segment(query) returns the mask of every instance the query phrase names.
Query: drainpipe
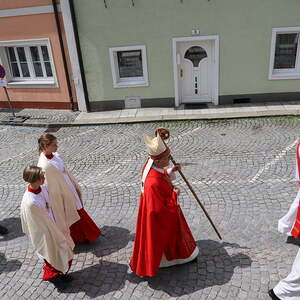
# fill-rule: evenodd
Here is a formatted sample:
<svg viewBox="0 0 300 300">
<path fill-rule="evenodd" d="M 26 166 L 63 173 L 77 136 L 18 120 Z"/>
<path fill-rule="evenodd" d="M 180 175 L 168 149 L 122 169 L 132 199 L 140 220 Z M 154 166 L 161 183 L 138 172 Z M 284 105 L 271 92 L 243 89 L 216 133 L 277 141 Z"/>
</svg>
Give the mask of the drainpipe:
<svg viewBox="0 0 300 300">
<path fill-rule="evenodd" d="M 84 92 L 84 96 L 87 112 L 91 111 L 90 110 L 89 96 L 88 92 L 86 79 L 85 74 L 83 61 L 81 49 L 77 23 L 76 18 L 73 0 L 67 0 L 69 3 L 70 11 L 72 22 L 76 47 L 78 58 L 79 65 L 82 82 L 83 92 Z"/>
<path fill-rule="evenodd" d="M 64 46 L 63 41 L 62 33 L 60 24 L 58 11 L 56 1 L 54 0 L 52 0 L 52 4 L 54 12 L 56 25 L 61 50 L 63 61 L 64 70 L 66 75 L 66 78 L 68 93 L 70 104 L 73 111 L 77 110 L 74 103 L 73 98 L 71 83 L 70 76 L 68 69 L 66 55 Z"/>
</svg>

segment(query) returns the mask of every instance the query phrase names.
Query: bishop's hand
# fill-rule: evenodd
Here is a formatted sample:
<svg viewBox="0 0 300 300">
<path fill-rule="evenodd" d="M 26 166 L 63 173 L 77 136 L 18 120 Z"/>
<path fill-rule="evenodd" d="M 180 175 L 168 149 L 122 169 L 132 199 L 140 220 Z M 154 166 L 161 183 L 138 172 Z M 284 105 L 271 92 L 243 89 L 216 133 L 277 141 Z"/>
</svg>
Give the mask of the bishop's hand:
<svg viewBox="0 0 300 300">
<path fill-rule="evenodd" d="M 172 168 L 172 172 L 181 171 L 181 165 L 178 163 L 176 163 Z"/>
</svg>

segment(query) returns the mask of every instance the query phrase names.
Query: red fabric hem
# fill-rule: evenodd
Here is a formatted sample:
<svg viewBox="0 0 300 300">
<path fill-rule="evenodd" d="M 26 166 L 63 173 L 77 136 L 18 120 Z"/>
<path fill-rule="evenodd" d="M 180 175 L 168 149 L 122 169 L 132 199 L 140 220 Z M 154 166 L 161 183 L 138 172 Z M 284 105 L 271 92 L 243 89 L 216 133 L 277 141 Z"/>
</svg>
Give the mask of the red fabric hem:
<svg viewBox="0 0 300 300">
<path fill-rule="evenodd" d="M 47 281 L 59 276 L 59 275 L 63 274 L 62 272 L 57 270 L 44 259 L 45 266 L 44 264 L 43 268 L 44 272 L 42 280 L 45 281 Z M 72 262 L 72 260 L 70 260 L 69 263 L 69 268 L 67 272 L 67 274 L 71 266 Z"/>
<path fill-rule="evenodd" d="M 72 238 L 75 243 L 81 243 L 87 241 L 91 243 L 92 242 L 98 238 L 101 234 L 100 230 L 84 209 L 83 208 L 77 211 L 80 217 L 80 220 L 73 224 L 70 228 L 70 233 Z"/>
</svg>

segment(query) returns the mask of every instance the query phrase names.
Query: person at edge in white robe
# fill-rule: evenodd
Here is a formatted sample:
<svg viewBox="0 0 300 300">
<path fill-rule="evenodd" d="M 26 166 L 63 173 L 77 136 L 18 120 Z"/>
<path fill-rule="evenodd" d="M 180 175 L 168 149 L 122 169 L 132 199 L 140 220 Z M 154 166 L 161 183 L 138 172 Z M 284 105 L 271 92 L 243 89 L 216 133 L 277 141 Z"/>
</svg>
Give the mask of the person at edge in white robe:
<svg viewBox="0 0 300 300">
<path fill-rule="evenodd" d="M 289 275 L 285 278 L 280 281 L 273 289 L 274 290 L 269 291 L 269 295 L 270 295 L 273 300 L 299 300 L 300 298 L 300 248 L 293 263 L 291 271 Z M 271 296 L 270 293 L 271 293 L 273 294 Z"/>
<path fill-rule="evenodd" d="M 298 249 L 298 252 L 294 261 L 292 267 L 290 274 L 285 278 L 280 281 L 273 289 L 269 291 L 269 296 L 274 300 L 300 300 L 300 249 Z M 285 234 L 289 237 L 293 237 L 292 233 L 294 225 L 295 225 L 299 206 L 300 194 L 300 172 L 299 168 L 300 148 L 298 142 L 296 152 L 296 163 L 295 176 L 296 186 L 298 190 L 297 196 L 292 203 L 287 214 L 282 217 L 278 222 L 278 231 Z"/>
<path fill-rule="evenodd" d="M 278 222 L 278 230 L 279 232 L 287 235 L 288 236 L 292 236 L 291 232 L 293 228 L 296 221 L 298 209 L 299 208 L 300 192 L 300 173 L 297 156 L 300 157 L 300 148 L 298 143 L 296 153 L 296 162 L 295 177 L 296 187 L 298 190 L 296 197 L 292 203 L 288 211 Z"/>
</svg>

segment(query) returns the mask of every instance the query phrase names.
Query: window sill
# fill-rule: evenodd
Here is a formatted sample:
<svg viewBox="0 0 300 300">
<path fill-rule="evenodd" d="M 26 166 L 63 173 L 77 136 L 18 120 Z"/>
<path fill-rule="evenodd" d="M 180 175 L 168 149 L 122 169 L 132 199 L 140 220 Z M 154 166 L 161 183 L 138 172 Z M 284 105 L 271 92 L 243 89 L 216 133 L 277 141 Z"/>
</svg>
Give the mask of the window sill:
<svg viewBox="0 0 300 300">
<path fill-rule="evenodd" d="M 46 81 L 46 80 L 44 81 L 12 81 L 7 83 L 7 87 L 10 88 L 58 88 L 58 84 L 53 80 Z"/>
<path fill-rule="evenodd" d="M 122 82 L 114 83 L 114 88 L 120 88 L 135 87 L 139 87 L 148 86 L 149 84 L 148 82 L 144 81 L 132 81 L 130 82 Z"/>
<path fill-rule="evenodd" d="M 300 79 L 300 73 L 280 73 L 276 74 L 273 74 L 269 76 L 269 80 L 278 80 L 295 79 Z"/>
</svg>

